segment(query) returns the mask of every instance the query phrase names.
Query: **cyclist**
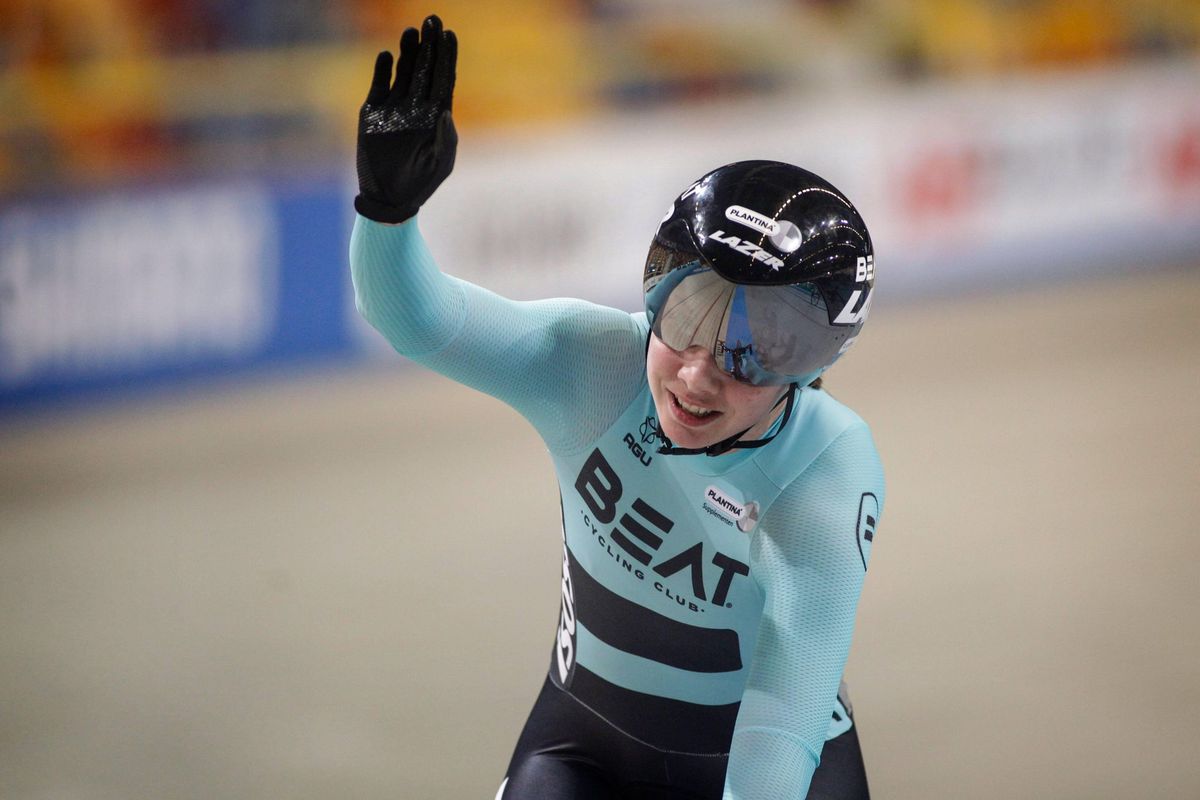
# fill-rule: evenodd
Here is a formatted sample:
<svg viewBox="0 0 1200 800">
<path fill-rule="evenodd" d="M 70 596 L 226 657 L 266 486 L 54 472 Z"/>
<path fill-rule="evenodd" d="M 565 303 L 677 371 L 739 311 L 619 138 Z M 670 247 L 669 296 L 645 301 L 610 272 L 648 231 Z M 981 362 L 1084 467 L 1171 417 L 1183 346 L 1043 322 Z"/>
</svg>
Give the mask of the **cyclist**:
<svg viewBox="0 0 1200 800">
<path fill-rule="evenodd" d="M 677 197 L 655 233 L 643 272 L 644 312 L 632 314 L 570 298 L 517 303 L 439 271 L 417 230 L 417 212 L 452 170 L 457 142 L 451 115 L 458 40 L 432 16 L 401 36 L 398 62 L 381 52 L 359 119 L 357 212 L 350 255 L 358 309 L 401 353 L 451 378 L 498 397 L 525 415 L 548 445 L 559 481 L 562 510 L 562 603 L 549 674 L 517 744 L 497 800 L 577 798 L 867 798 L 868 790 L 856 728 L 841 682 L 859 596 L 883 500 L 883 475 L 868 425 L 821 388 L 821 375 L 849 346 L 866 321 L 874 286 L 874 255 L 867 227 L 845 196 L 825 180 L 799 167 L 772 161 L 742 161 L 711 170 Z"/>
</svg>

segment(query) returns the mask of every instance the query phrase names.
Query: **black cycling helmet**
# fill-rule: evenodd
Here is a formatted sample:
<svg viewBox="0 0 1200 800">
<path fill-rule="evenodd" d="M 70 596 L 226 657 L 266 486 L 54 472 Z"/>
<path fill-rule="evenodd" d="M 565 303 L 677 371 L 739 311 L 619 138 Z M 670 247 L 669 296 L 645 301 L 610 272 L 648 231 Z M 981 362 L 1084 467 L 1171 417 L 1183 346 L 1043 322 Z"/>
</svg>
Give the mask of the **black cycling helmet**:
<svg viewBox="0 0 1200 800">
<path fill-rule="evenodd" d="M 873 297 L 874 253 L 866 225 L 846 196 L 821 177 L 793 165 L 771 161 L 741 161 L 710 171 L 677 198 L 655 234 L 644 272 L 645 309 L 654 334 L 676 351 L 698 344 L 712 352 L 718 366 L 737 379 L 754 384 L 809 384 L 844 352 L 863 327 Z"/>
</svg>

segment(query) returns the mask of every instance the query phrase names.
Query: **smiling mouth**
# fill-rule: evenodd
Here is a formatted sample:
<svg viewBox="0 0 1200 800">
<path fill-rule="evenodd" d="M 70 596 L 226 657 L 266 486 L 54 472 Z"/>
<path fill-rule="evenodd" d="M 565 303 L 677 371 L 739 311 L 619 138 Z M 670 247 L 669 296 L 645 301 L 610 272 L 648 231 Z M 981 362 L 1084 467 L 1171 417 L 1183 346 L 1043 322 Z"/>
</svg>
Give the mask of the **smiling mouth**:
<svg viewBox="0 0 1200 800">
<path fill-rule="evenodd" d="M 693 425 L 701 425 L 711 422 L 721 415 L 719 411 L 689 404 L 682 401 L 672 393 L 672 406 L 676 417 L 686 424 Z"/>
</svg>

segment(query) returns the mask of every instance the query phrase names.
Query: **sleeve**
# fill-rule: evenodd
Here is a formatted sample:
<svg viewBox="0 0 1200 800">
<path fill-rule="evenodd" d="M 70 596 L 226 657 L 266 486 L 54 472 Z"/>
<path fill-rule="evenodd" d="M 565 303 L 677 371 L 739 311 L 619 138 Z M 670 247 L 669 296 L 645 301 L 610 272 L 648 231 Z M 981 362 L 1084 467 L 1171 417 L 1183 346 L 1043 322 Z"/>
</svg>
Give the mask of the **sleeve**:
<svg viewBox="0 0 1200 800">
<path fill-rule="evenodd" d="M 858 420 L 840 434 L 774 502 L 760 524 L 751 545 L 752 571 L 764 592 L 764 608 L 756 646 L 731 745 L 724 800 L 754 800 L 805 797 L 822 750 L 852 638 L 856 610 L 884 491 L 882 470 L 868 426 Z"/>
<path fill-rule="evenodd" d="M 401 354 L 452 379 L 496 397 L 514 407 L 533 424 L 552 449 L 568 450 L 585 444 L 603 432 L 640 389 L 644 367 L 644 340 L 634 319 L 626 312 L 571 299 L 516 302 L 441 272 L 420 235 L 415 218 L 396 226 L 378 224 L 360 216 L 356 220 L 350 243 L 351 272 L 358 311 Z"/>
</svg>

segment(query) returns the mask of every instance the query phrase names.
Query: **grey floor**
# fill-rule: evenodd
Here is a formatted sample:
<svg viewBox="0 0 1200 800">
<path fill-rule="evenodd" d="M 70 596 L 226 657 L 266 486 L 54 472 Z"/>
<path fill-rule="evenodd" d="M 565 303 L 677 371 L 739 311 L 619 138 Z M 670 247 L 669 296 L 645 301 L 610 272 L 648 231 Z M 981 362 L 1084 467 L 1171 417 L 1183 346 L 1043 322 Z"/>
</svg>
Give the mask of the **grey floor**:
<svg viewBox="0 0 1200 800">
<path fill-rule="evenodd" d="M 0 798 L 492 798 L 517 733 L 546 668 L 558 608 L 558 506 L 548 459 L 530 428 L 508 408 L 475 393 L 391 364 L 241 387 L 225 386 L 130 406 L 6 422 L 0 439 Z M 876 798 L 1200 798 L 1200 543 L 1194 512 L 1200 481 L 1200 271 L 1101 280 L 895 309 L 879 306 L 855 351 L 829 375 L 832 391 L 871 421 L 888 471 L 889 489 L 848 672 Z"/>
</svg>

